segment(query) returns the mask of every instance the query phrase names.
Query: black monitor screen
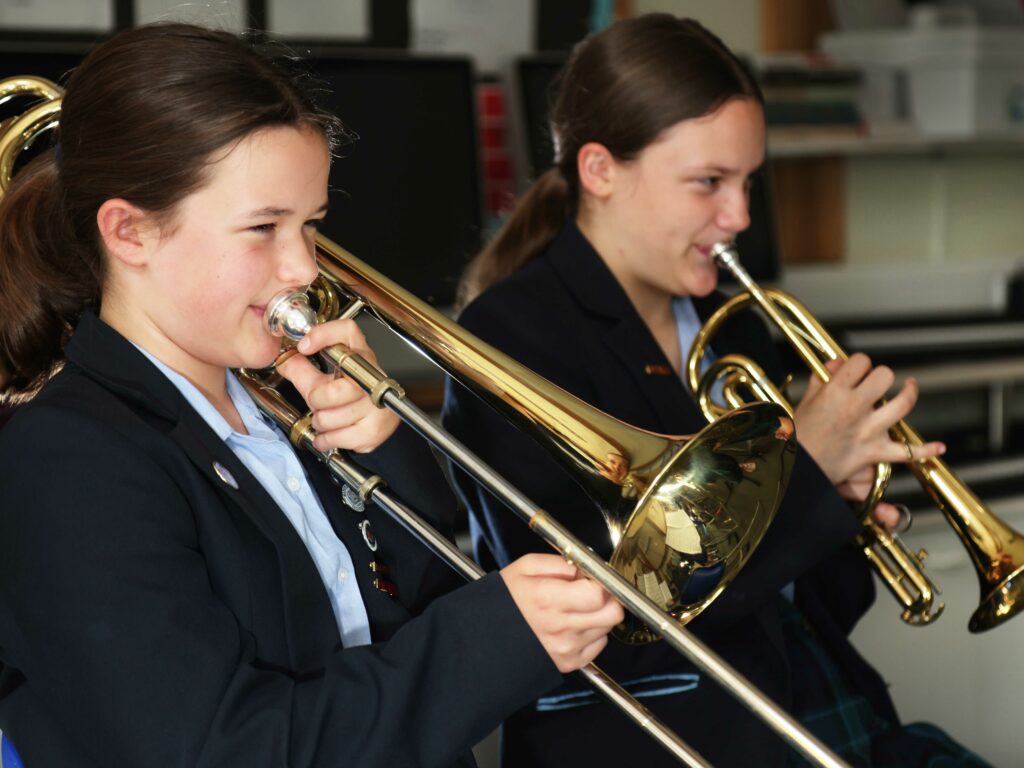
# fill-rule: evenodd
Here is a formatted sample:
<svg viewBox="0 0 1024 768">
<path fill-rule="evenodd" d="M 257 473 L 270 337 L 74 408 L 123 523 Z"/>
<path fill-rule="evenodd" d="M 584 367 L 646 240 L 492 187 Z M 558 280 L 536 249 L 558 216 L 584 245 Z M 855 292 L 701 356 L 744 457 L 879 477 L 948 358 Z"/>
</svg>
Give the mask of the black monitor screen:
<svg viewBox="0 0 1024 768">
<path fill-rule="evenodd" d="M 67 77 L 71 71 L 84 57 L 86 51 L 84 47 L 73 46 L 65 48 L 56 47 L 52 50 L 41 49 L 35 50 L 0 49 L 0 78 L 22 75 L 40 76 L 61 85 L 66 84 Z"/>
<path fill-rule="evenodd" d="M 518 89 L 527 140 L 527 156 L 534 179 L 554 163 L 554 149 L 548 119 L 552 84 L 565 62 L 565 56 L 554 54 L 542 54 L 519 59 L 517 63 Z M 779 277 L 779 260 L 770 176 L 767 162 L 754 176 L 750 199 L 750 226 L 737 236 L 737 248 L 744 266 L 755 280 L 773 280 Z M 728 282 L 732 279 L 722 272 L 722 282 Z"/>
<path fill-rule="evenodd" d="M 469 59 L 458 57 L 371 56 L 344 52 L 328 55 L 314 51 L 311 62 L 316 73 L 331 89 L 324 102 L 360 137 L 354 144 L 343 148 L 331 171 L 330 209 L 323 233 L 407 289 L 433 304 L 452 304 L 458 278 L 465 265 L 481 246 L 482 203 L 474 102 L 474 75 Z"/>
</svg>

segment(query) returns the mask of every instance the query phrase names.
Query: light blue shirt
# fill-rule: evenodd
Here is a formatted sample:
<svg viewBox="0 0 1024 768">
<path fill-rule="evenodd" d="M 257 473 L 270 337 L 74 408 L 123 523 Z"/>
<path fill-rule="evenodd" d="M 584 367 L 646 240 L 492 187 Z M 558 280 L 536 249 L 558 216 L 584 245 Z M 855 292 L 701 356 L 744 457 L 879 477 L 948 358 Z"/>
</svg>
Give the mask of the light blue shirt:
<svg viewBox="0 0 1024 768">
<path fill-rule="evenodd" d="M 143 349 L 139 348 L 167 377 L 185 398 L 258 480 L 284 513 L 309 551 L 328 593 L 344 647 L 365 645 L 371 642 L 368 616 L 360 594 L 350 553 L 335 533 L 295 451 L 280 430 L 265 418 L 241 384 L 229 370 L 226 375 L 227 391 L 240 416 L 248 434 L 237 433 L 198 389 L 182 375 L 174 371 Z"/>
<path fill-rule="evenodd" d="M 692 344 L 701 328 L 702 323 L 689 296 L 676 296 L 671 303 L 677 326 L 677 334 L 682 360 L 680 375 L 684 382 L 688 386 L 686 379 L 686 364 Z M 708 346 L 702 359 L 700 369 L 701 375 L 705 372 L 716 357 L 712 349 Z M 717 403 L 724 403 L 721 394 L 721 380 L 712 387 L 712 400 Z"/>
</svg>

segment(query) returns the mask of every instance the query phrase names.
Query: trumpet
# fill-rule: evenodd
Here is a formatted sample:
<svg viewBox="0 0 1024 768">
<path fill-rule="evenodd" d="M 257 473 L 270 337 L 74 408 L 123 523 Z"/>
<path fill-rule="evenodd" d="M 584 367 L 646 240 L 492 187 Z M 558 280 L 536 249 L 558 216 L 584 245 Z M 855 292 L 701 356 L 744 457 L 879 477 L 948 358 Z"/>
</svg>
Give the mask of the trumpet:
<svg viewBox="0 0 1024 768">
<path fill-rule="evenodd" d="M 757 303 L 816 376 L 826 383 L 831 378 L 824 361 L 848 357 L 836 342 L 799 301 L 781 290 L 760 288 L 745 271 L 732 244 L 720 243 L 711 248 L 716 264 L 732 273 L 744 289 L 718 308 L 699 331 L 687 359 L 687 379 L 707 419 L 717 419 L 725 409 L 713 402 L 712 389 L 720 384 L 723 400 L 733 408 L 750 399 L 770 401 L 791 409 L 784 395 L 755 363 L 744 356 L 726 355 L 711 363 L 703 375 L 699 373 L 712 336 L 727 319 L 750 303 Z M 1024 573 L 1024 541 L 1022 535 L 997 517 L 938 457 L 911 461 L 908 468 L 941 511 L 966 548 L 979 578 L 981 599 L 967 626 L 975 634 L 998 626 L 1024 609 L 1021 577 Z M 857 540 L 870 564 L 902 608 L 902 621 L 917 626 L 929 624 L 940 615 L 945 605 L 934 601 L 939 590 L 923 569 L 927 551 L 912 552 L 899 537 L 886 531 L 870 514 L 884 494 L 891 474 L 890 464 L 878 464 L 871 490 L 858 511 L 864 527 Z M 922 437 L 902 419 L 890 429 L 890 437 L 908 448 L 924 444 Z"/>
<path fill-rule="evenodd" d="M 772 403 L 755 403 L 741 408 L 690 438 L 659 435 L 635 429 L 584 404 L 464 331 L 460 327 L 321 235 L 316 247 L 320 276 L 312 289 L 318 312 L 313 311 L 305 294 L 286 294 L 266 309 L 268 331 L 295 340 L 318 320 L 370 313 L 448 371 L 507 413 L 516 414 L 521 425 L 577 472 L 581 482 L 600 504 L 615 545 L 613 568 L 408 401 L 401 386 L 341 344 L 320 352 L 322 359 L 367 390 L 376 406 L 390 408 L 509 505 L 535 532 L 622 603 L 635 619 L 615 631 L 626 642 L 645 642 L 661 637 L 728 691 L 816 765 L 840 768 L 846 764 L 682 626 L 710 604 L 744 565 L 768 527 L 786 487 L 795 451 L 794 423 L 784 409 Z M 341 453 L 315 451 L 310 417 L 299 414 L 271 387 L 276 374 L 239 371 L 240 378 L 261 409 L 285 429 L 294 445 L 314 451 L 337 479 L 390 514 L 466 578 L 479 578 L 482 571 L 443 536 L 388 493 L 384 479 L 367 475 Z M 0 80 L 0 100 L 23 93 L 44 98 L 42 103 L 0 127 L 0 198 L 9 188 L 17 155 L 43 131 L 56 126 L 63 92 L 40 77 Z M 684 764 L 705 767 L 705 761 L 595 665 L 580 672 L 600 692 Z M 283 354 L 295 354 L 285 342 Z"/>
</svg>

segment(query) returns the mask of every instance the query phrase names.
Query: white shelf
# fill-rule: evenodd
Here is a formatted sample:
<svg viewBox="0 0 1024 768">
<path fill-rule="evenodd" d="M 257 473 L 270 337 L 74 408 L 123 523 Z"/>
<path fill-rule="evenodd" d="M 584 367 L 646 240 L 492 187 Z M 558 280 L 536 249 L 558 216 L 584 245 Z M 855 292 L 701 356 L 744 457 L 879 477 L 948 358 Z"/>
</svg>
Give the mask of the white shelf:
<svg viewBox="0 0 1024 768">
<path fill-rule="evenodd" d="M 784 129 L 768 131 L 768 156 L 773 159 L 839 155 L 844 156 L 958 154 L 985 154 L 1024 153 L 1024 131 L 971 137 L 939 137 L 924 135 L 912 127 L 899 125 L 875 128 L 868 136 L 827 129 L 821 131 Z"/>
</svg>

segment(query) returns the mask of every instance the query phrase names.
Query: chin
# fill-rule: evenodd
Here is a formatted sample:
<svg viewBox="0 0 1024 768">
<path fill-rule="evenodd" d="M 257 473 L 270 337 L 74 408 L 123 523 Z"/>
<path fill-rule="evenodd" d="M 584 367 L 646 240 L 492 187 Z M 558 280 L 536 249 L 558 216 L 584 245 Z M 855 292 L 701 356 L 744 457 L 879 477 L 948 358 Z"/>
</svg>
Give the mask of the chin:
<svg viewBox="0 0 1024 768">
<path fill-rule="evenodd" d="M 689 290 L 688 295 L 699 298 L 703 298 L 711 294 L 718 287 L 717 272 L 712 276 L 690 281 Z"/>
<path fill-rule="evenodd" d="M 251 352 L 244 355 L 243 367 L 258 370 L 269 367 L 276 359 L 280 353 L 281 349 L 279 344 L 276 343 Z M 277 342 L 276 338 L 272 341 Z"/>
</svg>

